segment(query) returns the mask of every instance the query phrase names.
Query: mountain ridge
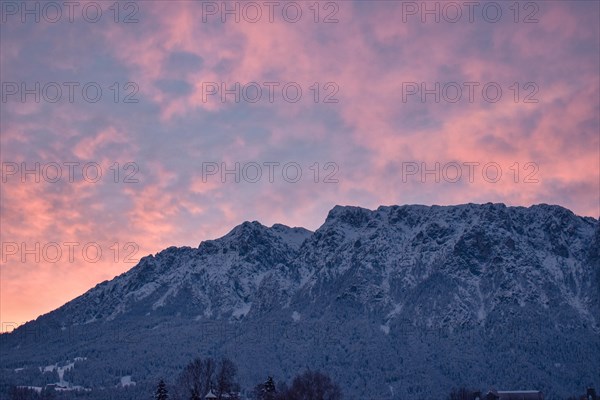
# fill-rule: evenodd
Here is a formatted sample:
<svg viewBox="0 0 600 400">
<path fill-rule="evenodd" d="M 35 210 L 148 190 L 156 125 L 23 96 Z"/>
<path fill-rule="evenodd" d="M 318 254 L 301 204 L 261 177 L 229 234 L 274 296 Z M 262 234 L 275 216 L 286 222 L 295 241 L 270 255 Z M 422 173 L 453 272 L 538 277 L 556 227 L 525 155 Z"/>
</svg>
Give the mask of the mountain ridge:
<svg viewBox="0 0 600 400">
<path fill-rule="evenodd" d="M 564 207 L 543 204 L 526 207 L 508 207 L 503 204 L 468 204 L 453 206 L 381 206 L 374 210 L 352 206 L 334 206 L 321 226 L 314 231 L 277 224 L 267 227 L 256 221 L 245 221 L 219 239 L 202 241 L 197 248 L 172 247 L 142 258 L 135 267 L 110 281 L 106 281 L 54 311 L 28 324 L 68 327 L 72 325 L 86 332 L 97 327 L 125 325 L 127 332 L 162 330 L 180 338 L 182 345 L 169 343 L 168 338 L 154 338 L 148 345 L 170 344 L 175 354 L 158 354 L 176 364 L 183 362 L 184 343 L 194 343 L 193 326 L 215 323 L 241 330 L 240 337 L 261 342 L 257 349 L 247 349 L 243 341 L 235 343 L 237 361 L 245 366 L 251 359 L 257 368 L 240 375 L 248 385 L 277 365 L 287 379 L 297 364 L 326 367 L 346 387 L 351 399 L 368 393 L 367 381 L 390 387 L 391 398 L 427 398 L 427 393 L 443 394 L 431 381 L 480 385 L 527 384 L 561 395 L 596 379 L 587 366 L 600 367 L 591 350 L 600 349 L 600 252 L 600 225 L 595 218 L 577 216 Z M 489 354 L 510 359 L 510 364 L 528 368 L 527 378 L 503 366 L 476 372 L 464 360 L 476 365 L 476 354 Z M 226 352 L 234 344 L 221 336 L 199 346 L 207 352 Z M 17 339 L 26 327 L 11 334 L 1 352 L 11 363 L 20 359 L 7 348 L 24 344 Z M 259 337 L 249 337 L 249 330 L 273 323 L 272 348 Z M 156 375 L 161 368 L 133 374 L 138 382 Z M 46 356 L 67 351 L 48 349 Z M 110 347 L 100 335 L 93 340 Z M 281 354 L 289 354 L 293 360 L 281 359 Z M 305 347 L 313 342 L 315 349 Z"/>
</svg>

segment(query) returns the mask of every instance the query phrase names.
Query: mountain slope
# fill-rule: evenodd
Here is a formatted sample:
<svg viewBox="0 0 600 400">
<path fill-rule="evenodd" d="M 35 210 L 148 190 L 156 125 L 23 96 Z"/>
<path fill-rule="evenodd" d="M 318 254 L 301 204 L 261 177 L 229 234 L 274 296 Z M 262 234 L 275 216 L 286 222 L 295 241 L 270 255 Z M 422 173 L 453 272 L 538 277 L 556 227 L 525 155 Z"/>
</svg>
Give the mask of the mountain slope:
<svg viewBox="0 0 600 400">
<path fill-rule="evenodd" d="M 96 387 L 110 385 L 122 375 L 132 375 L 139 385 L 153 383 L 157 376 L 177 374 L 183 364 L 196 355 L 229 355 L 238 364 L 243 385 L 249 388 L 269 374 L 285 380 L 307 367 L 325 369 L 341 383 L 348 398 L 362 398 L 368 393 L 383 398 L 438 398 L 448 393 L 450 387 L 463 384 L 475 387 L 540 388 L 549 399 L 567 396 L 592 383 L 599 387 L 600 349 L 600 224 L 595 218 L 579 217 L 559 206 L 510 207 L 489 204 L 450 206 L 394 206 L 371 209 L 335 206 L 317 232 L 277 225 L 268 228 L 257 222 L 245 222 L 220 239 L 202 242 L 198 248 L 170 248 L 144 259 L 127 273 L 99 285 L 78 298 L 7 335 L 2 335 L 2 368 L 10 369 L 5 381 L 22 382 L 14 368 L 82 357 L 87 358 L 73 369 L 72 383 Z"/>
</svg>

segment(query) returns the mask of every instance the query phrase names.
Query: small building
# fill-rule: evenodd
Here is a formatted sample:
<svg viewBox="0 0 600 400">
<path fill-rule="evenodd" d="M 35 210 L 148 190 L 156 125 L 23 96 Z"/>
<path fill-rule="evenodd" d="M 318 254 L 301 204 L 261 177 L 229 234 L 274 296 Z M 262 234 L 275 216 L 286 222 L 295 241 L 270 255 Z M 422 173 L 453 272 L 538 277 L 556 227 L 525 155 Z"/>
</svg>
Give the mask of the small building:
<svg viewBox="0 0 600 400">
<path fill-rule="evenodd" d="M 488 392 L 484 399 L 487 400 L 543 400 L 544 398 L 542 392 L 535 390 L 526 390 L 504 391 L 497 391 L 493 390 Z"/>
<path fill-rule="evenodd" d="M 46 390 L 64 390 L 68 389 L 68 387 L 59 383 L 51 383 L 53 384 L 48 384 L 45 386 Z"/>
</svg>

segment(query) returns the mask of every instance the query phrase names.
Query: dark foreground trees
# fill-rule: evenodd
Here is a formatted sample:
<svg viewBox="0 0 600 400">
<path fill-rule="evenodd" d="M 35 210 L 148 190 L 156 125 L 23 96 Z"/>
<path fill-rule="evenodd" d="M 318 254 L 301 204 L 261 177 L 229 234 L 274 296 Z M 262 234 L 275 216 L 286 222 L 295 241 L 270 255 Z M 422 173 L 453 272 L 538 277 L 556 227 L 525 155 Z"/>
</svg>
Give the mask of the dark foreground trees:
<svg viewBox="0 0 600 400">
<path fill-rule="evenodd" d="M 218 362 L 211 358 L 196 358 L 185 367 L 179 378 L 174 398 L 180 400 L 186 400 L 191 399 L 196 400 L 203 399 L 210 390 L 217 396 L 217 399 L 222 399 L 226 395 L 234 399 L 239 391 L 239 385 L 237 382 L 237 369 L 235 365 L 231 360 L 224 358 Z"/>
<path fill-rule="evenodd" d="M 286 399 L 293 400 L 338 400 L 342 399 L 342 395 L 340 387 L 327 375 L 317 371 L 306 371 L 305 373 L 295 378 L 291 386 L 286 394 Z"/>
<path fill-rule="evenodd" d="M 470 390 L 467 389 L 463 387 L 460 388 L 452 390 L 447 399 L 450 400 L 474 400 L 478 398 L 482 398 L 481 393 L 480 391 Z"/>
<path fill-rule="evenodd" d="M 166 386 L 166 385 L 163 379 L 161 379 L 157 387 L 155 395 L 155 400 L 168 400 L 169 396 L 168 397 L 168 392 Z"/>
<path fill-rule="evenodd" d="M 273 377 L 269 376 L 266 381 L 255 386 L 253 393 L 254 398 L 258 400 L 278 400 L 279 397 L 278 394 L 279 393 L 287 389 L 288 388 L 282 388 L 278 391 L 275 386 L 275 382 Z"/>
<path fill-rule="evenodd" d="M 169 394 L 168 399 L 177 400 L 204 400 L 210 391 L 219 400 L 225 399 L 232 400 L 239 398 L 240 386 L 237 381 L 237 367 L 231 360 L 224 358 L 217 362 L 212 358 L 196 358 L 187 365 L 181 373 Z M 309 370 L 296 376 L 289 387 L 283 381 L 277 385 L 274 379 L 270 376 L 263 382 L 257 385 L 254 389 L 253 397 L 257 400 L 342 400 L 342 393 L 340 387 L 327 374 L 317 371 Z M 161 379 L 156 390 L 155 399 L 160 400 L 167 399 L 166 386 Z"/>
<path fill-rule="evenodd" d="M 17 387 L 15 386 L 10 389 L 9 396 L 9 400 L 48 400 L 55 399 L 55 393 L 53 389 L 44 388 L 39 392 L 33 389 L 24 387 Z"/>
<path fill-rule="evenodd" d="M 317 371 L 311 371 L 309 370 L 295 377 L 289 388 L 284 385 L 280 386 L 274 393 L 275 384 L 271 376 L 265 383 L 257 385 L 255 389 L 255 398 L 258 400 L 342 400 L 342 393 L 339 385 L 332 380 L 327 374 Z"/>
</svg>

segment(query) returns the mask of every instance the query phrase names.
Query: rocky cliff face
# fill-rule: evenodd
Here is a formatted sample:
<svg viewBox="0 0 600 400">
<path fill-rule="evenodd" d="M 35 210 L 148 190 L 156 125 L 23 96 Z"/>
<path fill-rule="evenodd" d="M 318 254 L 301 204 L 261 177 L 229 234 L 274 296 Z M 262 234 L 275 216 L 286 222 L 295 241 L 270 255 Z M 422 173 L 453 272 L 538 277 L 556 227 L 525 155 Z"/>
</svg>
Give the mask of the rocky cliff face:
<svg viewBox="0 0 600 400">
<path fill-rule="evenodd" d="M 2 368 L 15 368 L 79 356 L 86 358 L 78 370 L 97 369 L 88 380 L 91 387 L 112 382 L 108 366 L 121 365 L 139 382 L 152 382 L 157 376 L 177 373 L 179 367 L 195 355 L 226 354 L 237 361 L 243 385 L 250 387 L 270 373 L 283 381 L 307 367 L 325 369 L 341 384 L 348 398 L 434 399 L 445 396 L 453 386 L 543 389 L 549 399 L 580 392 L 585 385 L 600 383 L 600 225 L 596 219 L 580 217 L 559 206 L 507 207 L 501 204 L 453 206 L 382 206 L 376 210 L 335 206 L 317 232 L 277 225 L 269 228 L 257 222 L 245 222 L 220 239 L 202 242 L 198 248 L 169 248 L 153 256 L 144 257 L 136 267 L 108 282 L 103 282 L 73 301 L 2 338 Z M 47 333 L 45 338 L 33 340 L 31 330 Z"/>
</svg>

